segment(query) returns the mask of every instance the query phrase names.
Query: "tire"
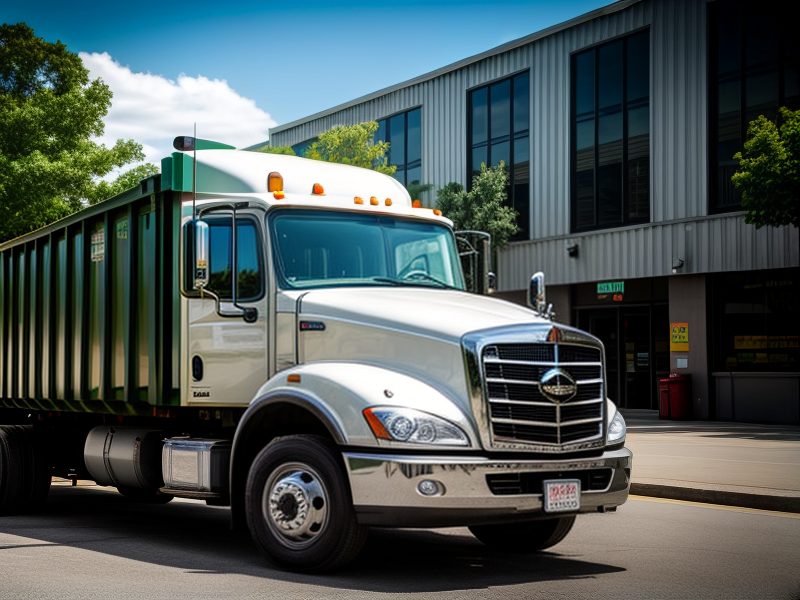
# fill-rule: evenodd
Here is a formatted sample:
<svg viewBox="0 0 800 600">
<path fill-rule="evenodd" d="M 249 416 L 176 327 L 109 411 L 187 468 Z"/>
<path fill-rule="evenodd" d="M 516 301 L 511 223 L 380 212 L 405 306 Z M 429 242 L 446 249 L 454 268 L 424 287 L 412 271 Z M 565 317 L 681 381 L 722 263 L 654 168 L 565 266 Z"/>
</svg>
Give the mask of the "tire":
<svg viewBox="0 0 800 600">
<path fill-rule="evenodd" d="M 245 511 L 248 525 L 255 543 L 275 562 L 294 570 L 321 572 L 340 568 L 356 557 L 366 541 L 368 528 L 358 524 L 344 470 L 338 458 L 335 447 L 324 438 L 308 435 L 295 435 L 274 439 L 257 455 L 250 468 L 245 491 Z"/>
<path fill-rule="evenodd" d="M 0 426 L 0 515 L 31 512 L 37 510 L 45 501 L 49 491 L 51 479 L 51 470 L 48 463 L 45 445 L 30 426 Z"/>
<path fill-rule="evenodd" d="M 122 486 L 117 488 L 118 492 L 131 501 L 154 504 L 165 504 L 170 502 L 175 497 L 171 495 L 163 493 L 157 488 L 144 488 L 126 487 Z"/>
<path fill-rule="evenodd" d="M 571 530 L 575 521 L 575 516 L 566 516 L 525 522 L 494 525 L 469 526 L 469 529 L 476 538 L 486 545 L 496 549 L 514 553 L 531 553 L 547 549 L 561 542 Z"/>
</svg>

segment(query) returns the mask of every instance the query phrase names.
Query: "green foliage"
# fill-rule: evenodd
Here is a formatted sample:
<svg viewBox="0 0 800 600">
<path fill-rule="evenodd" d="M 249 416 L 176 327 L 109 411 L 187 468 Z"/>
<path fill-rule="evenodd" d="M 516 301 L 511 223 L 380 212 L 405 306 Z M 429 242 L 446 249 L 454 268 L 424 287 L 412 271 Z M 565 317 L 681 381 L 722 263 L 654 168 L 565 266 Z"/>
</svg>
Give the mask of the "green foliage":
<svg viewBox="0 0 800 600">
<path fill-rule="evenodd" d="M 409 183 L 406 187 L 412 199 L 422 199 L 424 194 L 428 192 L 433 188 L 433 184 L 419 183 Z"/>
<path fill-rule="evenodd" d="M 508 178 L 505 165 L 502 160 L 498 166 L 490 168 L 481 163 L 481 172 L 474 176 L 471 191 L 466 191 L 460 183 L 450 182 L 437 192 L 437 206 L 445 216 L 454 221 L 455 230 L 475 230 L 488 232 L 492 237 L 492 245 L 497 248 L 503 248 L 518 230 L 516 223 L 517 212 L 505 204 L 507 198 Z"/>
<path fill-rule="evenodd" d="M 320 135 L 318 140 L 311 144 L 304 154 L 306 158 L 356 166 L 375 170 L 382 173 L 390 175 L 395 173 L 396 167 L 388 164 L 387 152 L 389 147 L 388 143 L 383 141 L 375 142 L 374 135 L 378 128 L 378 123 L 373 121 L 347 126 L 336 126 Z"/>
<path fill-rule="evenodd" d="M 257 150 L 260 152 L 274 154 L 288 155 L 292 156 L 296 156 L 296 153 L 291 146 L 277 146 L 273 147 L 269 146 L 265 146 Z"/>
<path fill-rule="evenodd" d="M 141 180 L 158 173 L 159 169 L 154 164 L 146 163 L 135 167 L 122 174 L 113 182 L 101 181 L 87 194 L 87 199 L 90 204 L 94 204 L 117 195 L 138 185 Z"/>
<path fill-rule="evenodd" d="M 112 93 L 101 80 L 90 81 L 88 72 L 77 55 L 71 52 L 60 42 L 50 43 L 38 38 L 29 26 L 21 24 L 0 24 L 0 241 L 18 236 L 65 216 L 102 196 L 104 191 L 113 191 L 127 185 L 130 177 L 124 173 L 119 183 L 109 184 L 100 179 L 115 169 L 144 158 L 141 146 L 131 140 L 118 140 L 111 149 L 91 141 L 92 137 L 102 135 L 104 128 L 102 119 L 109 109 Z"/>
<path fill-rule="evenodd" d="M 733 183 L 742 194 L 742 207 L 746 210 L 745 221 L 759 228 L 765 225 L 776 227 L 786 225 L 800 226 L 800 110 L 792 111 L 786 108 L 780 108 L 780 127 L 762 115 L 749 123 L 743 151 L 733 156 L 739 163 L 739 168 L 732 178 Z"/>
</svg>

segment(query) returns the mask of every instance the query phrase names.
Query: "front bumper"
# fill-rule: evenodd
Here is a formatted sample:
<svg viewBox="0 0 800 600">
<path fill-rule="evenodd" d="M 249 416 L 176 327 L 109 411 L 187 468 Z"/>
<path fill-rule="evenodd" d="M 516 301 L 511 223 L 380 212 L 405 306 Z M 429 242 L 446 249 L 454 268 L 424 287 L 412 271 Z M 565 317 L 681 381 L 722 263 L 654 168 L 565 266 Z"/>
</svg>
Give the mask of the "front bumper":
<svg viewBox="0 0 800 600">
<path fill-rule="evenodd" d="M 601 489 L 586 490 L 582 487 L 579 513 L 602 512 L 613 509 L 626 501 L 629 491 L 632 454 L 626 447 L 594 457 L 564 460 L 541 459 L 527 460 L 513 460 L 482 457 L 390 455 L 353 452 L 344 452 L 343 457 L 347 470 L 355 509 L 360 523 L 371 525 L 406 527 L 458 526 L 533 519 L 574 513 L 544 513 L 541 487 L 536 490 L 528 489 L 520 493 L 498 492 L 497 486 L 489 486 L 493 476 L 519 476 L 523 479 L 550 478 L 577 478 L 606 469 L 611 469 L 607 485 Z M 444 492 L 436 496 L 423 496 L 417 489 L 419 482 L 426 479 L 438 482 Z"/>
</svg>

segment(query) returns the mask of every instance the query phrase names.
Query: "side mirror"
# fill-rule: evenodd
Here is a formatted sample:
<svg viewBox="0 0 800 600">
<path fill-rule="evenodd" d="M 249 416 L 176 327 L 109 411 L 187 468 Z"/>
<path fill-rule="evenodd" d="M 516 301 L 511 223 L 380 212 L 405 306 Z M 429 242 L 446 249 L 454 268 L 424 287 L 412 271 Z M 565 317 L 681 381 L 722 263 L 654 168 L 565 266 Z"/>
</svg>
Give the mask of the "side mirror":
<svg viewBox="0 0 800 600">
<path fill-rule="evenodd" d="M 194 258 L 194 285 L 195 289 L 201 290 L 207 287 L 209 283 L 209 233 L 210 229 L 207 223 L 201 220 L 197 220 L 193 222 L 194 230 L 195 247 Z"/>
<path fill-rule="evenodd" d="M 529 306 L 538 312 L 541 312 L 540 309 L 544 304 L 546 300 L 544 277 L 543 272 L 536 272 L 531 278 L 528 291 L 528 296 L 527 301 Z"/>
<path fill-rule="evenodd" d="M 537 272 L 531 278 L 528 293 L 527 301 L 529 306 L 537 312 L 541 317 L 549 319 L 553 316 L 552 305 L 548 305 L 546 301 L 545 283 L 544 274 L 541 272 Z"/>
</svg>

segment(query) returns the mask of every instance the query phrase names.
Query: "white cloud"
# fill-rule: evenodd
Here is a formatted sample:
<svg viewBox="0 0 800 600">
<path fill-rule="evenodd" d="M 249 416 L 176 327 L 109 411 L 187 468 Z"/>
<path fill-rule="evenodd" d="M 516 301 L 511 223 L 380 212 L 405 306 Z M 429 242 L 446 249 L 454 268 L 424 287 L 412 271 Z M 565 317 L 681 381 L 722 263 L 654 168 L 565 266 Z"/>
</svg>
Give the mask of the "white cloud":
<svg viewBox="0 0 800 600">
<path fill-rule="evenodd" d="M 172 139 L 179 135 L 191 135 L 196 122 L 198 137 L 219 141 L 239 147 L 245 147 L 266 140 L 268 128 L 277 124 L 269 114 L 257 106 L 254 100 L 240 96 L 225 80 L 180 75 L 176 81 L 155 74 L 135 72 L 117 62 L 107 53 L 89 53 L 81 52 L 80 56 L 92 79 L 101 78 L 113 92 L 112 105 L 105 119 L 105 133 L 98 141 L 110 146 L 118 139 L 131 139 L 142 144 L 147 161 L 160 165 L 160 159 L 172 153 Z"/>
</svg>

